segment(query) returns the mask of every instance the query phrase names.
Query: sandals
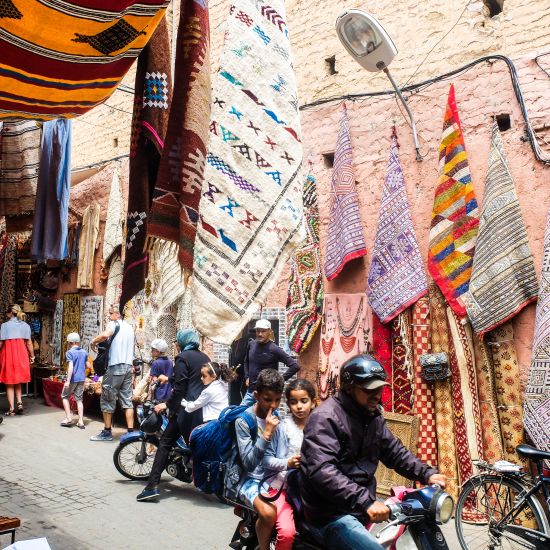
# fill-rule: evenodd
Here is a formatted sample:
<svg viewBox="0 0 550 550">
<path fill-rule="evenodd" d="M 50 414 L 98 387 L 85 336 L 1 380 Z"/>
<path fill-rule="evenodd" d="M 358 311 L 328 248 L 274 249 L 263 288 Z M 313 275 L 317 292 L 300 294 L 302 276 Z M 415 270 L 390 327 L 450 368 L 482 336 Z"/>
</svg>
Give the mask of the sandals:
<svg viewBox="0 0 550 550">
<path fill-rule="evenodd" d="M 12 417 L 16 414 L 14 410 L 10 409 L 10 410 L 4 412 L 4 416 L 8 417 Z"/>
<path fill-rule="evenodd" d="M 66 420 L 65 420 L 60 423 L 60 426 L 65 427 L 72 427 L 73 425 L 72 421 Z"/>
<path fill-rule="evenodd" d="M 16 407 L 16 411 L 15 411 L 17 415 L 22 415 L 24 411 L 23 404 L 22 402 L 17 402 Z"/>
<path fill-rule="evenodd" d="M 85 429 L 85 425 L 83 424 L 81 424 L 77 423 L 76 425 L 78 428 L 82 430 Z"/>
</svg>

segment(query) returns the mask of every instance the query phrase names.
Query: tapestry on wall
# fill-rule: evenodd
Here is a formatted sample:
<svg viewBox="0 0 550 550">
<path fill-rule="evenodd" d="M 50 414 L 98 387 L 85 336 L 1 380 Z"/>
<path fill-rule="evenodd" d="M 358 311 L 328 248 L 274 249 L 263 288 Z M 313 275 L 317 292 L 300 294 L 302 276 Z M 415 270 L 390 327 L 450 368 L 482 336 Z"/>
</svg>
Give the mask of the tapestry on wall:
<svg viewBox="0 0 550 550">
<path fill-rule="evenodd" d="M 61 338 L 61 365 L 65 365 L 65 355 L 69 345 L 67 342 L 68 333 L 75 332 L 79 333 L 81 326 L 81 297 L 79 293 L 67 293 L 63 295 L 63 318 Z"/>
<path fill-rule="evenodd" d="M 382 324 L 377 315 L 372 314 L 372 351 L 373 355 L 380 363 L 383 367 L 387 376 L 386 381 L 391 385 L 383 387 L 382 394 L 382 399 L 381 403 L 384 409 L 388 411 L 393 411 L 393 389 L 392 372 L 392 351 L 391 324 Z"/>
<path fill-rule="evenodd" d="M 104 231 L 102 256 L 104 264 L 108 265 L 113 255 L 122 244 L 124 239 L 123 235 L 124 215 L 124 199 L 120 176 L 120 170 L 119 165 L 112 168 L 113 173 L 112 178 Z"/>
<path fill-rule="evenodd" d="M 151 238 L 159 238 L 177 243 L 179 260 L 183 268 L 189 271 L 193 270 L 193 251 L 199 217 L 198 210 L 201 195 L 209 135 L 211 97 L 209 15 L 207 2 L 203 0 L 183 1 L 180 8 L 180 18 L 176 45 L 174 87 L 174 98 L 171 105 L 166 141 L 154 190 L 148 233 Z"/>
<path fill-rule="evenodd" d="M 427 293 L 427 281 L 410 211 L 403 174 L 399 158 L 399 147 L 394 127 L 391 140 L 390 153 L 379 210 L 379 216 L 372 259 L 368 276 L 367 293 L 370 305 L 383 323 L 388 322 Z"/>
<path fill-rule="evenodd" d="M 1 164 L 0 177 L 0 216 L 16 216 L 30 214 L 34 211 L 37 185 L 40 152 L 41 128 L 33 121 L 24 120 L 20 121 L 5 121 L 0 129 L 0 160 Z"/>
<path fill-rule="evenodd" d="M 330 281 L 337 277 L 348 262 L 354 259 L 364 256 L 367 252 L 360 213 L 358 196 L 356 185 L 348 118 L 345 104 L 343 104 L 341 110 L 339 131 L 335 151 L 331 183 L 330 200 L 329 208 L 330 212 L 324 269 L 326 278 Z"/>
<path fill-rule="evenodd" d="M 80 329 L 81 341 L 81 346 L 84 350 L 89 351 L 91 342 L 96 336 L 102 332 L 103 322 L 103 296 L 87 296 L 82 298 L 81 325 Z"/>
<path fill-rule="evenodd" d="M 79 0 L 68 2 L 13 2 L 9 0 L 1 3 L 2 31 L 0 38 L 0 49 L 3 55 L 3 64 L 0 70 L 0 118 L 14 117 L 46 120 L 79 116 L 105 101 L 116 89 L 119 83 L 151 36 L 169 4 L 167 0 L 151 0 L 144 2 L 129 0 L 95 3 Z"/>
<path fill-rule="evenodd" d="M 91 203 L 85 210 L 83 214 L 82 228 L 80 236 L 77 277 L 77 288 L 82 289 L 93 289 L 93 283 L 95 260 L 95 254 L 98 243 L 100 220 L 100 205 L 96 203 Z"/>
<path fill-rule="evenodd" d="M 63 328 L 63 308 L 64 302 L 62 298 L 56 302 L 56 306 L 53 319 L 53 325 L 51 346 L 52 348 L 52 361 L 53 365 L 57 366 L 61 365 L 62 334 Z"/>
<path fill-rule="evenodd" d="M 107 284 L 104 303 L 105 304 L 104 313 L 105 321 L 108 322 L 109 318 L 109 309 L 111 305 L 118 305 L 120 300 L 121 288 L 123 272 L 123 267 L 121 259 L 119 255 L 116 252 L 112 257 L 109 267 L 107 280 Z"/>
<path fill-rule="evenodd" d="M 276 282 L 287 260 L 304 239 L 302 189 L 303 185 L 301 132 L 295 78 L 291 60 L 288 30 L 285 23 L 285 8 L 283 0 L 275 0 L 269 7 L 253 0 L 237 0 L 232 7 L 226 25 L 225 45 L 220 68 L 214 83 L 214 96 L 209 146 L 200 209 L 200 220 L 195 242 L 194 271 L 192 286 L 193 322 L 200 332 L 217 342 L 230 344 L 257 311 Z"/>
<path fill-rule="evenodd" d="M 317 379 L 319 397 L 324 400 L 335 393 L 339 386 L 339 373 L 341 365 L 348 359 L 357 354 L 365 352 L 372 352 L 372 328 L 371 324 L 372 312 L 368 307 L 365 294 L 326 294 L 324 298 L 320 345 L 319 364 Z"/>
<path fill-rule="evenodd" d="M 124 310 L 125 304 L 145 286 L 149 256 L 146 250 L 147 228 L 152 196 L 164 143 L 168 122 L 169 109 L 171 98 L 170 48 L 166 23 L 163 17 L 148 44 L 139 55 L 135 83 L 135 91 L 129 166 L 129 184 L 126 226 L 126 246 L 120 306 L 120 311 Z"/>
<path fill-rule="evenodd" d="M 17 251 L 17 235 L 9 233 L 5 247 L 3 251 L 4 261 L 2 276 L 2 279 L 0 283 L 0 311 L 5 312 L 7 311 L 9 307 L 15 303 L 16 285 L 16 273 Z"/>
<path fill-rule="evenodd" d="M 468 161 L 454 93 L 454 86 L 451 84 L 444 120 L 442 139 L 439 148 L 439 176 L 435 194 L 429 238 L 428 267 L 429 273 L 440 288 L 450 306 L 458 316 L 464 317 L 466 313 L 464 298 L 468 290 L 478 227 L 478 207 L 472 183 Z"/>
<path fill-rule="evenodd" d="M 319 217 L 317 193 L 317 183 L 313 175 L 308 175 L 304 183 L 303 197 L 305 222 L 307 235 L 305 241 L 291 258 L 290 264 L 291 268 L 286 309 L 287 322 L 286 326 L 289 348 L 299 354 L 306 349 L 314 335 L 321 321 L 321 315 L 324 296 L 324 286 L 322 272 L 319 239 Z"/>
<path fill-rule="evenodd" d="M 410 415 L 412 414 L 413 389 L 413 348 L 411 328 L 411 320 L 410 311 L 408 308 L 391 321 L 392 357 L 392 380 L 393 402 L 393 412 Z"/>
<path fill-rule="evenodd" d="M 465 296 L 468 316 L 476 333 L 481 335 L 495 328 L 511 318 L 537 297 L 538 287 L 533 258 L 529 247 L 527 234 L 517 196 L 514 182 L 506 159 L 501 136 L 496 120 L 493 126 L 484 196 L 480 215 L 478 235 L 468 295 Z"/>
</svg>

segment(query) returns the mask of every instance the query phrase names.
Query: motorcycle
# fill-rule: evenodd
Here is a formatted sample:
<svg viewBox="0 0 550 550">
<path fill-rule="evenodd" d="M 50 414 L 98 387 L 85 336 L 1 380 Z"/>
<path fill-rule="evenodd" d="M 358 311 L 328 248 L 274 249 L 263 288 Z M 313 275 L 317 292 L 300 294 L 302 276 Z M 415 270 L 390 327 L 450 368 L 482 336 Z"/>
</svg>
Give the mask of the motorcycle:
<svg viewBox="0 0 550 550">
<path fill-rule="evenodd" d="M 390 510 L 390 522 L 383 526 L 371 524 L 366 526 L 382 547 L 389 550 L 449 550 L 448 546 L 439 525 L 446 523 L 451 519 L 454 509 L 454 503 L 452 497 L 435 484 L 414 490 L 401 487 L 393 489 L 393 496 L 384 502 Z M 255 529 L 257 515 L 255 511 L 239 503 L 235 503 L 234 513 L 241 518 L 229 547 L 238 550 L 258 550 L 259 546 Z M 296 536 L 293 547 L 294 550 L 332 550 L 318 542 L 294 505 L 296 532 Z"/>
</svg>

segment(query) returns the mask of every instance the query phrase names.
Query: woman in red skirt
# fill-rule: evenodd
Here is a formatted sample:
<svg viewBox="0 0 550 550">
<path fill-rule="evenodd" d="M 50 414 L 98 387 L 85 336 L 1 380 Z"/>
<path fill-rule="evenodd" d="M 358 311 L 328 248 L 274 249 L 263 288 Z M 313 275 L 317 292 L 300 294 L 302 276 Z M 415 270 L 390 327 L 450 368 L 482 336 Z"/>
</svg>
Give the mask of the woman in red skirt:
<svg viewBox="0 0 550 550">
<path fill-rule="evenodd" d="M 12 305 L 7 312 L 8 321 L 2 324 L 0 328 L 0 382 L 6 385 L 9 406 L 9 410 L 5 412 L 5 416 L 13 416 L 17 414 L 23 414 L 23 409 L 21 384 L 30 381 L 30 365 L 34 360 L 34 353 L 31 338 L 31 330 L 29 325 L 24 321 L 25 315 L 19 305 Z"/>
</svg>

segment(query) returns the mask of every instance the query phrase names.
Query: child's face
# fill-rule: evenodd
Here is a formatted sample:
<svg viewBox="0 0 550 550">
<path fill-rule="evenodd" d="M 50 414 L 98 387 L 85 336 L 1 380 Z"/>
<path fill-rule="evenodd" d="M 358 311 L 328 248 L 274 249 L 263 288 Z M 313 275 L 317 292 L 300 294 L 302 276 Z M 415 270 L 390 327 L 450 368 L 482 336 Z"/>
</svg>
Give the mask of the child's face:
<svg viewBox="0 0 550 550">
<path fill-rule="evenodd" d="M 216 378 L 209 367 L 202 367 L 201 370 L 201 380 L 203 384 L 204 385 L 208 385 L 213 382 Z"/>
<path fill-rule="evenodd" d="M 257 401 L 256 408 L 256 413 L 260 418 L 264 418 L 268 414 L 270 410 L 276 410 L 279 408 L 282 396 L 282 393 L 271 391 L 273 390 L 263 390 L 259 392 L 255 390 L 254 395 Z"/>
<path fill-rule="evenodd" d="M 152 357 L 156 359 L 157 358 L 160 356 L 160 352 L 157 350 L 153 348 L 152 347 L 151 352 Z"/>
<path fill-rule="evenodd" d="M 313 402 L 307 391 L 302 389 L 292 390 L 287 404 L 291 410 L 291 414 L 296 418 L 301 420 L 306 419 L 309 415 L 313 407 Z"/>
</svg>

